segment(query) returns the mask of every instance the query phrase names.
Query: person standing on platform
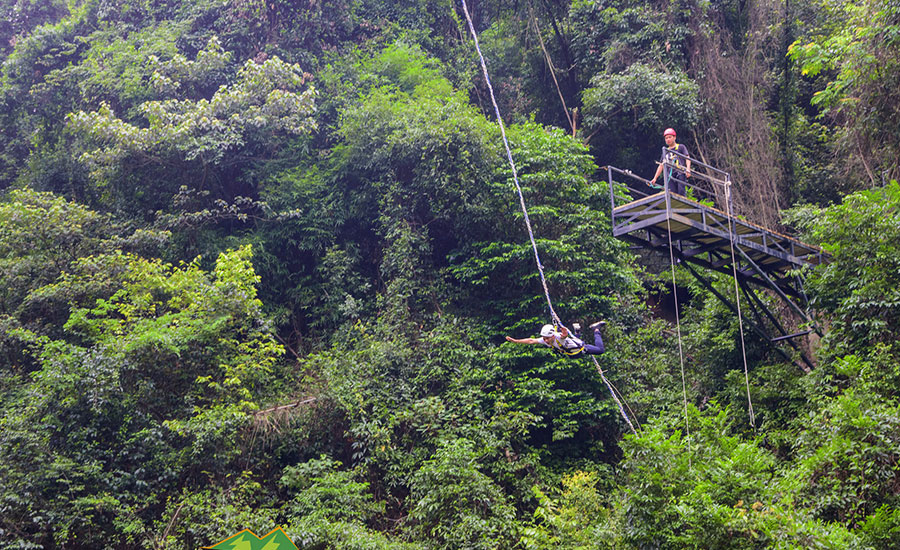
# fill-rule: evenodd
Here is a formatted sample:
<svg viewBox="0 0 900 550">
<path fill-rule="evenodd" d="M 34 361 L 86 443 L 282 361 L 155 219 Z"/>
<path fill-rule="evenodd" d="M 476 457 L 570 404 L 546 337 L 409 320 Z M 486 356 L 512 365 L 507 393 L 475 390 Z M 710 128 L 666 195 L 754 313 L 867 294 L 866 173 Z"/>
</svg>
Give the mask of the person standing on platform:
<svg viewBox="0 0 900 550">
<path fill-rule="evenodd" d="M 686 178 L 689 178 L 691 174 L 691 164 L 687 148 L 683 144 L 679 144 L 675 141 L 677 136 L 675 130 L 671 128 L 667 128 L 663 134 L 666 146 L 666 150 L 664 150 L 661 159 L 651 183 L 655 185 L 657 180 L 663 173 L 664 165 L 669 171 L 668 178 L 669 190 L 677 194 L 684 196 L 686 195 Z"/>
</svg>

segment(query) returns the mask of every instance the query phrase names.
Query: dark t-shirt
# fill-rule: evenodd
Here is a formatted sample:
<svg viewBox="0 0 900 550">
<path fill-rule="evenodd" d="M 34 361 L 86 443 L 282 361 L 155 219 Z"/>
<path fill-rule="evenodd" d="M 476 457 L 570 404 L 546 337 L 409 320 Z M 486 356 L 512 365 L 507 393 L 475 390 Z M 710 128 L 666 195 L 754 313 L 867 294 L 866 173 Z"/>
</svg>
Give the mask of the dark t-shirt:
<svg viewBox="0 0 900 550">
<path fill-rule="evenodd" d="M 665 163 L 666 162 L 679 168 L 675 173 L 680 173 L 680 171 L 684 169 L 684 162 L 685 158 L 689 157 L 689 153 L 686 147 L 682 144 L 678 144 L 674 147 L 665 149 L 661 158 L 661 162 Z"/>
<path fill-rule="evenodd" d="M 661 158 L 662 163 L 668 162 L 666 169 L 670 171 L 668 175 L 669 189 L 676 194 L 682 195 L 686 195 L 686 177 L 684 172 L 685 166 L 685 159 L 689 157 L 688 149 L 682 144 L 678 144 L 672 148 L 665 148 Z"/>
</svg>

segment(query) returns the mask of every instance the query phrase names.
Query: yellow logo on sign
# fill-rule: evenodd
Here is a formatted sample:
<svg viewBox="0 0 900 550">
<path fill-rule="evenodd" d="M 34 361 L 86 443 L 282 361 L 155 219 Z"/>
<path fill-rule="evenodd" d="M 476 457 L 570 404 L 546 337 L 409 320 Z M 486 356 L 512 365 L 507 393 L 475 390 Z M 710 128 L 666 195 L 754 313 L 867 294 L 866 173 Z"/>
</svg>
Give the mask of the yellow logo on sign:
<svg viewBox="0 0 900 550">
<path fill-rule="evenodd" d="M 202 547 L 207 550 L 299 550 L 286 534 L 280 526 L 263 537 L 261 539 L 248 529 L 243 530 L 231 537 L 218 543 L 213 546 Z"/>
</svg>

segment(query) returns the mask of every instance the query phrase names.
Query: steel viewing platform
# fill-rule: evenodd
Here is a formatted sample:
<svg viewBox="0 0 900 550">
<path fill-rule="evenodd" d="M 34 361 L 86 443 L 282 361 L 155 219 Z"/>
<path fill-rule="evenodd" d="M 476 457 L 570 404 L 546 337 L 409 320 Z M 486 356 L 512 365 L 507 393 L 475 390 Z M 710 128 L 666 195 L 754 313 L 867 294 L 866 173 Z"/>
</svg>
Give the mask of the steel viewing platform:
<svg viewBox="0 0 900 550">
<path fill-rule="evenodd" d="M 613 235 L 644 247 L 668 250 L 670 231 L 675 255 L 681 260 L 694 263 L 704 268 L 732 275 L 732 243 L 734 247 L 738 276 L 764 287 L 770 287 L 773 283 L 786 293 L 803 300 L 802 289 L 792 271 L 807 265 L 817 265 L 825 261 L 825 254 L 818 248 L 736 217 L 730 217 L 723 211 L 677 194 L 663 191 L 613 208 Z"/>
<path fill-rule="evenodd" d="M 755 319 L 745 319 L 756 333 L 772 344 L 785 358 L 797 362 L 777 344 L 786 340 L 799 354 L 804 364 L 796 363 L 808 373 L 813 365 L 791 339 L 813 332 L 822 334 L 808 313 L 809 306 L 799 274 L 801 267 L 818 265 L 828 260 L 828 255 L 819 248 L 732 215 L 730 175 L 692 159 L 691 184 L 694 193 L 701 193 L 725 203 L 727 212 L 709 204 L 710 200 L 700 201 L 669 191 L 670 179 L 679 175 L 668 163 L 663 163 L 665 184 L 662 189 L 626 170 L 607 166 L 613 235 L 643 248 L 655 250 L 667 257 L 672 253 L 672 257 L 737 314 L 741 308 L 716 290 L 703 271 L 714 271 L 735 277 Z M 752 287 L 772 291 L 795 312 L 808 329 L 790 335 Z M 704 183 L 713 188 L 712 192 L 701 189 Z"/>
</svg>

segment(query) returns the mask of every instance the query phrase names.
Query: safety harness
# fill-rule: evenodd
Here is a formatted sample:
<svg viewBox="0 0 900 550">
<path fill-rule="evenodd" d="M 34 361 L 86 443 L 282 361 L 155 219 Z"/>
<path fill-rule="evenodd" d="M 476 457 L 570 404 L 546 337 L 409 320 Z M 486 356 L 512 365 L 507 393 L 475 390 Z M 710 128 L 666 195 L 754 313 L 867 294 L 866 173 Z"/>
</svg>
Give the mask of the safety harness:
<svg viewBox="0 0 900 550">
<path fill-rule="evenodd" d="M 561 355 L 572 357 L 578 356 L 584 354 L 585 350 L 583 341 L 570 335 L 561 341 L 558 338 L 554 337 L 551 344 L 549 346 L 553 351 Z M 570 342 L 575 343 L 574 347 L 565 345 Z"/>
</svg>

